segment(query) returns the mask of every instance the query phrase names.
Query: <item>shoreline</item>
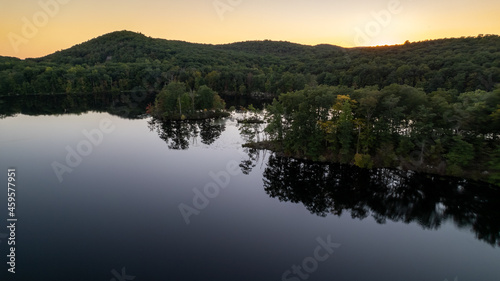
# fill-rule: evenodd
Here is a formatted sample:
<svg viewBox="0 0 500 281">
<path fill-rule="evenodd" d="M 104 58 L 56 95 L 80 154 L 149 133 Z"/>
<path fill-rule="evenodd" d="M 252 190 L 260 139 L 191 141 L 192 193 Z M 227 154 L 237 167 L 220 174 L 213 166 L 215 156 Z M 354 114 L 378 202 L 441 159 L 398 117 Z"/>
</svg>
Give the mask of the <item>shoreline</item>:
<svg viewBox="0 0 500 281">
<path fill-rule="evenodd" d="M 402 159 L 398 159 L 399 165 L 397 166 L 385 165 L 381 165 L 375 162 L 371 168 L 357 166 L 354 162 L 344 163 L 333 158 L 332 155 L 325 154 L 315 159 L 295 153 L 296 154 L 285 152 L 280 143 L 275 141 L 261 141 L 259 142 L 249 142 L 241 145 L 243 146 L 241 147 L 262 150 L 268 150 L 276 154 L 277 156 L 325 164 L 342 164 L 359 167 L 365 169 L 391 169 L 403 171 L 410 171 L 418 173 L 423 173 L 437 176 L 459 178 L 475 181 L 490 185 L 490 187 L 500 188 L 500 186 L 488 181 L 488 176 L 490 174 L 486 171 L 470 170 L 464 171 L 463 175 L 453 175 L 446 172 L 446 164 L 442 163 L 437 167 L 432 167 L 428 166 L 424 167 L 419 167 L 411 163 L 411 160 Z"/>
<path fill-rule="evenodd" d="M 162 121 L 196 121 L 210 119 L 214 119 L 227 117 L 231 116 L 229 112 L 222 111 L 224 112 L 204 112 L 200 114 L 189 115 L 185 115 L 179 116 L 178 114 L 176 115 L 166 117 L 162 116 L 156 116 L 152 115 L 152 117 Z"/>
</svg>

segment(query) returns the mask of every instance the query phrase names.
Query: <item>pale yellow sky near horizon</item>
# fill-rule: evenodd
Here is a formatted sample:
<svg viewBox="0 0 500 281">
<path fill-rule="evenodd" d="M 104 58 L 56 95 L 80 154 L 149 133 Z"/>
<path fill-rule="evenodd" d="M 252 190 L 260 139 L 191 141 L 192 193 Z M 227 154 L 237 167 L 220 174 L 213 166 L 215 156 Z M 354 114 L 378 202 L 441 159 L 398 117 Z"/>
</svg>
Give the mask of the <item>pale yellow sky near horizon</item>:
<svg viewBox="0 0 500 281">
<path fill-rule="evenodd" d="M 308 1 L 290 0 L 265 1 L 261 0 L 200 0 L 168 1 L 152 0 L 136 1 L 128 0 L 88 1 L 72 0 L 22 0 L 14 1 L 0 0 L 0 56 L 10 56 L 22 58 L 44 56 L 113 31 L 124 30 L 139 32 L 152 37 L 200 43 L 220 44 L 251 40 L 281 40 L 308 45 L 331 44 L 346 47 L 400 44 L 407 40 L 414 41 L 443 38 L 470 36 L 481 34 L 500 34 L 500 1 L 494 0 L 441 0 L 372 0 L 333 1 L 313 0 Z"/>
</svg>

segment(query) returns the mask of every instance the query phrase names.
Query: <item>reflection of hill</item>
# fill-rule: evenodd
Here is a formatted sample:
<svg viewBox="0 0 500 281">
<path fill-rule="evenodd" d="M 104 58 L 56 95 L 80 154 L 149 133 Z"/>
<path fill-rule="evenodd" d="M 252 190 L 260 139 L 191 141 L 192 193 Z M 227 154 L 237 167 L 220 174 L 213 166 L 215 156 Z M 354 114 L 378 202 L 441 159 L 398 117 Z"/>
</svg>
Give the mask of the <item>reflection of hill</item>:
<svg viewBox="0 0 500 281">
<path fill-rule="evenodd" d="M 500 245 L 500 192 L 487 185 L 453 178 L 444 178 L 411 172 L 385 169 L 366 170 L 344 165 L 311 163 L 293 159 L 271 156 L 264 174 L 264 188 L 271 197 L 276 197 L 281 201 L 302 202 L 310 212 L 324 217 L 329 213 L 339 215 L 348 210 L 352 217 L 363 219 L 370 215 L 383 224 L 387 219 L 406 223 L 415 222 L 424 228 L 437 229 L 448 220 L 453 220 L 456 226 L 462 228 L 469 228 L 475 233 L 477 238 L 493 245 Z"/>
<path fill-rule="evenodd" d="M 15 96 L 5 96 L 0 98 L 0 116 L 12 116 L 16 114 L 33 115 L 33 116 L 42 115 L 77 114 L 85 113 L 90 111 L 99 112 L 104 112 L 124 118 L 134 119 L 146 112 L 147 104 L 154 102 L 154 94 L 150 94 L 142 91 L 110 94 L 66 94 Z"/>
<path fill-rule="evenodd" d="M 211 145 L 221 134 L 225 129 L 225 125 L 223 122 L 219 122 L 213 119 L 208 119 L 193 121 L 160 121 L 153 118 L 149 123 L 149 127 L 151 131 L 156 130 L 160 138 L 165 141 L 170 149 L 189 149 L 189 140 L 191 139 L 195 140 L 199 136 L 200 136 L 202 144 Z"/>
</svg>

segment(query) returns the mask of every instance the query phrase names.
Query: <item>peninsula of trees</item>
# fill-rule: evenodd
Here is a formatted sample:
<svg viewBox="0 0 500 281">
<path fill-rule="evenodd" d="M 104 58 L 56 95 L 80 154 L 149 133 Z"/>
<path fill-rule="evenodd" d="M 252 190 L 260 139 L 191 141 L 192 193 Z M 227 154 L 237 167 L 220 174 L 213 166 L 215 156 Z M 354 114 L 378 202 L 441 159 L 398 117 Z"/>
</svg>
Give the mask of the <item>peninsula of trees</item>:
<svg viewBox="0 0 500 281">
<path fill-rule="evenodd" d="M 428 94 L 422 90 L 406 85 L 393 84 L 380 89 L 376 87 L 367 87 L 356 89 L 338 86 L 324 86 L 307 87 L 303 90 L 283 94 L 267 107 L 267 126 L 265 130 L 270 140 L 264 142 L 247 144 L 248 147 L 265 148 L 281 152 L 289 156 L 314 160 L 354 164 L 363 168 L 382 167 L 394 167 L 443 175 L 459 176 L 489 181 L 500 185 L 500 88 L 490 92 L 479 90 L 454 95 L 450 91 L 438 90 Z"/>
</svg>

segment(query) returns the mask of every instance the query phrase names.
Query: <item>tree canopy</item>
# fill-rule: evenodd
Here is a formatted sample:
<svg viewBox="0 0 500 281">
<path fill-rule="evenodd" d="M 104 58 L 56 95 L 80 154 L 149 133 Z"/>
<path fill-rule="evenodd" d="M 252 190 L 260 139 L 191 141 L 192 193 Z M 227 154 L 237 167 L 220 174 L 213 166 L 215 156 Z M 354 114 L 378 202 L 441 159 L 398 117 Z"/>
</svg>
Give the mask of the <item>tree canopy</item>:
<svg viewBox="0 0 500 281">
<path fill-rule="evenodd" d="M 221 111 L 225 108 L 225 103 L 216 92 L 211 89 L 206 85 L 200 86 L 198 90 L 188 89 L 186 84 L 182 82 L 171 82 L 163 88 L 161 92 L 156 96 L 155 104 L 148 107 L 148 113 L 157 118 L 162 119 L 166 119 L 185 120 L 186 118 L 193 119 L 202 119 L 216 117 L 228 116 L 229 114 Z"/>
<path fill-rule="evenodd" d="M 463 176 L 489 180 L 498 184 L 500 136 L 500 128 L 497 116 L 500 102 L 500 88 L 488 92 L 480 90 L 454 95 L 454 90 L 439 90 L 426 94 L 423 90 L 405 85 L 392 84 L 379 90 L 373 86 L 358 89 L 335 86 L 317 86 L 283 94 L 267 108 L 267 131 L 269 139 L 274 145 L 274 150 L 278 150 L 292 156 L 322 161 L 330 161 L 355 164 L 360 167 L 397 167 L 446 175 Z"/>
<path fill-rule="evenodd" d="M 195 90 L 204 85 L 221 94 L 256 95 L 263 93 L 273 96 L 292 91 L 302 90 L 308 85 L 346 86 L 356 89 L 375 85 L 379 90 L 392 84 L 406 85 L 421 89 L 427 94 L 439 89 L 454 90 L 458 93 L 480 90 L 491 91 L 500 80 L 500 36 L 492 35 L 425 41 L 393 46 L 354 48 L 345 48 L 329 45 L 309 46 L 280 41 L 252 41 L 221 45 L 195 44 L 186 42 L 151 38 L 138 33 L 126 31 L 110 33 L 44 57 L 23 60 L 0 56 L 0 94 L 69 93 L 92 92 L 96 93 L 141 90 L 160 92 L 166 84 L 175 81 L 184 83 L 191 89 Z"/>
</svg>

